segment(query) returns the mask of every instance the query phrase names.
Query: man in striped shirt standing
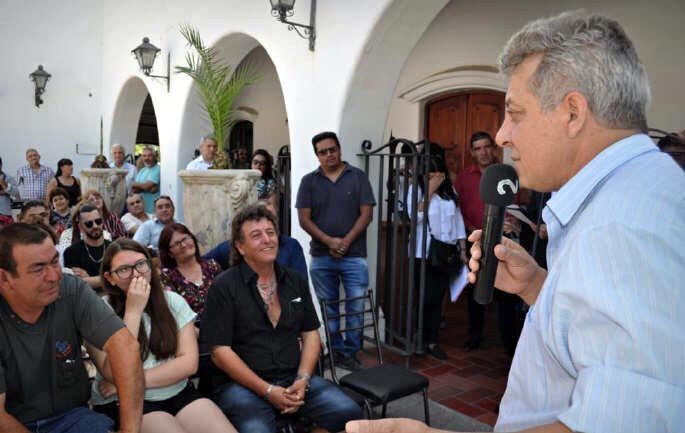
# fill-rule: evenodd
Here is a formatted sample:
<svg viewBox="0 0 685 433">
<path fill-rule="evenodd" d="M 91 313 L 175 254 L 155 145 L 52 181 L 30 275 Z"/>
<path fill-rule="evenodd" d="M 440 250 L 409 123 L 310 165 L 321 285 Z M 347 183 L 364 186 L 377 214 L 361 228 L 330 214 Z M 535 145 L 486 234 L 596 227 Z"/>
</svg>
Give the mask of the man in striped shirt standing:
<svg viewBox="0 0 685 433">
<path fill-rule="evenodd" d="M 49 167 L 40 164 L 40 155 L 36 149 L 30 148 L 26 150 L 26 158 L 28 165 L 19 168 L 17 172 L 16 180 L 18 187 L 21 200 L 25 201 L 32 200 L 45 200 L 47 185 L 55 175 L 54 171 Z"/>
</svg>

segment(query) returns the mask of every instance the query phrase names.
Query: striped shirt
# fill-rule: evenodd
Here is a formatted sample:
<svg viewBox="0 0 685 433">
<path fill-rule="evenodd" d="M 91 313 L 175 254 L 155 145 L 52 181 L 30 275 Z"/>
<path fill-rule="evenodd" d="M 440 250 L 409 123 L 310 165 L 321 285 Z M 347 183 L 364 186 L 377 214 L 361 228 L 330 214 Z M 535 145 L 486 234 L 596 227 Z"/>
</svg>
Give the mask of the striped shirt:
<svg viewBox="0 0 685 433">
<path fill-rule="evenodd" d="M 600 153 L 553 195 L 542 214 L 549 233 L 547 256 L 550 271 L 536 301 L 529 311 L 513 362 L 495 431 L 510 431 L 560 421 L 573 431 L 594 432 L 668 432 L 683 431 L 682 415 L 685 411 L 685 229 L 685 174 L 668 155 L 661 153 L 647 136 L 640 134 L 618 141 Z"/>
<path fill-rule="evenodd" d="M 37 173 L 33 171 L 29 165 L 18 168 L 16 179 L 17 184 L 21 200 L 25 201 L 32 200 L 45 200 L 47 186 L 50 181 L 55 175 L 54 171 L 47 166 L 41 165 Z"/>
</svg>

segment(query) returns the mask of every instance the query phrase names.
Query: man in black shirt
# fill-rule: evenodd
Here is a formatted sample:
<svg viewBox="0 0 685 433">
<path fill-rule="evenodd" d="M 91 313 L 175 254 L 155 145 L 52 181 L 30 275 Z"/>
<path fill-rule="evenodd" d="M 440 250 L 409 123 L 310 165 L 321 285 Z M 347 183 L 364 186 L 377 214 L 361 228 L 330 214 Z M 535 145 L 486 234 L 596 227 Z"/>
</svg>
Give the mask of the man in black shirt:
<svg viewBox="0 0 685 433">
<path fill-rule="evenodd" d="M 334 384 L 312 374 L 320 352 L 319 324 L 305 279 L 295 271 L 278 266 L 275 262 L 278 251 L 278 237 L 276 219 L 265 207 L 258 204 L 247 207 L 235 216 L 232 225 L 232 261 L 235 265 L 216 278 L 210 288 L 201 325 L 200 339 L 212 348 L 212 360 L 232 381 L 226 380 L 214 389 L 214 398 L 234 426 L 241 432 L 260 433 L 274 433 L 276 429 L 276 413 L 303 413 L 321 428 L 330 431 L 341 431 L 346 421 L 360 417 L 361 409 Z"/>
<path fill-rule="evenodd" d="M 50 234 L 38 226 L 19 223 L 0 230 L 0 432 L 55 431 L 70 433 L 104 433 L 111 429 L 113 422 L 105 416 L 90 411 L 87 406 L 90 395 L 90 386 L 81 355 L 81 346 L 84 340 L 105 351 L 109 358 L 112 376 L 119 396 L 121 432 L 139 432 L 141 422 L 143 386 L 142 369 L 137 342 L 114 312 L 81 280 L 69 275 L 62 275 L 58 254 Z"/>
<path fill-rule="evenodd" d="M 110 242 L 105 240 L 103 234 L 103 218 L 98 209 L 94 205 L 86 204 L 79 209 L 78 220 L 78 225 L 80 232 L 84 234 L 84 238 L 80 241 L 67 248 L 64 252 L 64 266 L 71 269 L 75 275 L 82 279 L 92 287 L 96 289 L 101 287 L 102 284 L 99 272 L 105 249 Z"/>
</svg>

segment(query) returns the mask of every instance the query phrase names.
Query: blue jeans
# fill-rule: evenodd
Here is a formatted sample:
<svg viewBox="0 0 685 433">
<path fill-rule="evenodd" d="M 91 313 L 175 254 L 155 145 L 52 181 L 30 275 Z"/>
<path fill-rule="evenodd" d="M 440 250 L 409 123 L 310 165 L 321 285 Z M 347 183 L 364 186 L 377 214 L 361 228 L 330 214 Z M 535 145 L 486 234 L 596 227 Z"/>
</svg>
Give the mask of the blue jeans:
<svg viewBox="0 0 685 433">
<path fill-rule="evenodd" d="M 362 257 L 345 257 L 341 259 L 336 259 L 328 256 L 312 257 L 310 268 L 310 274 L 313 285 L 318 298 L 328 301 L 339 301 L 339 288 L 341 281 L 344 287 L 346 299 L 365 295 L 369 285 L 368 268 L 366 259 Z M 329 318 L 329 329 L 331 336 L 331 347 L 344 356 L 352 356 L 362 348 L 362 334 L 361 330 L 346 332 L 344 339 L 339 331 L 340 327 L 340 320 L 336 317 L 339 313 L 339 304 L 327 305 L 326 311 Z M 358 300 L 345 302 L 345 310 L 346 314 L 358 312 L 359 314 L 345 316 L 345 328 L 361 327 L 363 323 L 363 315 L 364 303 L 362 299 Z"/>
<path fill-rule="evenodd" d="M 217 388 L 214 393 L 214 400 L 237 430 L 246 433 L 276 433 L 276 409 L 267 401 L 241 385 L 231 382 Z M 296 412 L 310 419 L 318 426 L 332 432 L 342 431 L 347 421 L 362 418 L 362 412 L 359 406 L 334 384 L 317 376 L 312 376 L 309 389 L 305 395 L 305 404 Z M 276 385 L 286 387 L 292 384 L 292 378 L 288 380 L 274 383 Z"/>
<path fill-rule="evenodd" d="M 64 413 L 51 417 L 27 423 L 25 427 L 33 433 L 106 433 L 114 429 L 114 422 L 109 418 L 104 415 L 95 412 L 85 407 L 77 407 Z"/>
</svg>

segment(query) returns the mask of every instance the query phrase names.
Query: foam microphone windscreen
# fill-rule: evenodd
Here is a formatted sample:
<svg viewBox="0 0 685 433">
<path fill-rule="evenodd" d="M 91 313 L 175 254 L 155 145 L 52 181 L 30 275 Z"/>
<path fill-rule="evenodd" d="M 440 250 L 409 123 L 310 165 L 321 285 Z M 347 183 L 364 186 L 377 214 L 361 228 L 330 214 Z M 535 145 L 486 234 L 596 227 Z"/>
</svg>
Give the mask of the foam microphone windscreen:
<svg viewBox="0 0 685 433">
<path fill-rule="evenodd" d="M 492 205 L 505 207 L 513 204 L 519 187 L 517 174 L 515 170 L 512 166 L 504 164 L 494 164 L 487 167 L 482 176 L 480 184 L 480 196 L 483 203 Z"/>
<path fill-rule="evenodd" d="M 518 188 L 518 177 L 513 167 L 502 164 L 488 166 L 483 173 L 480 184 L 480 195 L 484 205 L 483 221 L 482 225 L 483 229 L 481 240 L 482 256 L 473 295 L 474 300 L 478 303 L 484 305 L 491 302 L 493 297 L 495 276 L 498 264 L 498 260 L 494 253 L 494 247 L 499 243 L 501 239 L 506 207 L 514 202 Z"/>
</svg>

